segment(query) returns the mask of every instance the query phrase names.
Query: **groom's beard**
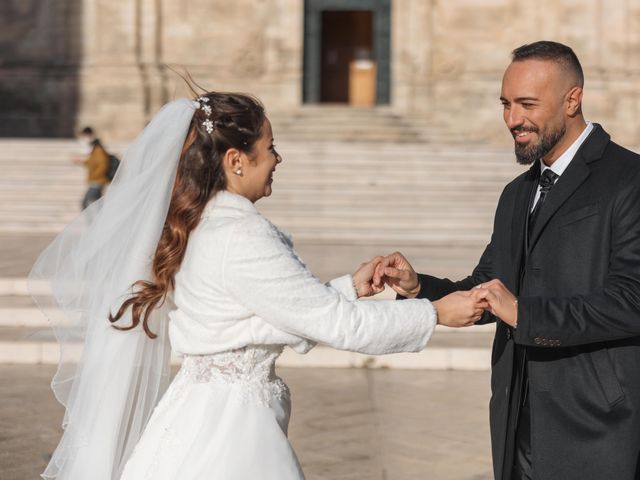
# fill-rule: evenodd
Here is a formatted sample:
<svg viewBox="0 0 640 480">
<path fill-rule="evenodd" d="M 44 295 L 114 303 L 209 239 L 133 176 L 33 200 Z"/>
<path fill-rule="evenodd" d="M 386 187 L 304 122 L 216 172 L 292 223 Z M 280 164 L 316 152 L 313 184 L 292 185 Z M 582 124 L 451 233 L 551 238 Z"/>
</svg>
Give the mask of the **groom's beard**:
<svg viewBox="0 0 640 480">
<path fill-rule="evenodd" d="M 540 136 L 540 138 L 538 142 L 534 144 L 530 143 L 525 145 L 515 143 L 515 154 L 518 163 L 524 165 L 530 165 L 547 155 L 551 151 L 564 135 L 566 132 L 566 127 L 562 124 L 558 129 L 550 131 Z M 527 129 L 520 129 L 520 131 L 525 131 L 534 132 L 539 134 L 539 128 L 529 128 Z"/>
</svg>

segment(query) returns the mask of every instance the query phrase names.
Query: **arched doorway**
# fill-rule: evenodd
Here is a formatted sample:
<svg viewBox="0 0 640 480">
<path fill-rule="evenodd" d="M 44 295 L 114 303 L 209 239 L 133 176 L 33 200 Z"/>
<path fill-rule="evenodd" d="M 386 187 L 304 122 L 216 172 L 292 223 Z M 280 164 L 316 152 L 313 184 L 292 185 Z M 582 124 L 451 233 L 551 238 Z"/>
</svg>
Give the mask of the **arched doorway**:
<svg viewBox="0 0 640 480">
<path fill-rule="evenodd" d="M 305 103 L 349 103 L 359 105 L 373 105 L 388 104 L 390 97 L 390 0 L 305 0 L 304 67 L 303 99 Z"/>
</svg>

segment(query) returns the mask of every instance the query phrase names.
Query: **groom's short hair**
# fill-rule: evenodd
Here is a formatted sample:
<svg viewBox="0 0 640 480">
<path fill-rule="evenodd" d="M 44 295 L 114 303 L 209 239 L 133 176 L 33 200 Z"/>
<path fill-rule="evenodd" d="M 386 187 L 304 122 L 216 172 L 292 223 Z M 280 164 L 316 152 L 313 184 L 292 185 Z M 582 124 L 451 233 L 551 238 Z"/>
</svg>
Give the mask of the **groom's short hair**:
<svg viewBox="0 0 640 480">
<path fill-rule="evenodd" d="M 584 82 L 584 74 L 580 63 L 574 51 L 569 47 L 561 43 L 550 41 L 540 41 L 529 44 L 525 44 L 512 51 L 512 62 L 530 59 L 545 60 L 557 62 L 575 76 L 576 85 L 583 88 Z"/>
</svg>

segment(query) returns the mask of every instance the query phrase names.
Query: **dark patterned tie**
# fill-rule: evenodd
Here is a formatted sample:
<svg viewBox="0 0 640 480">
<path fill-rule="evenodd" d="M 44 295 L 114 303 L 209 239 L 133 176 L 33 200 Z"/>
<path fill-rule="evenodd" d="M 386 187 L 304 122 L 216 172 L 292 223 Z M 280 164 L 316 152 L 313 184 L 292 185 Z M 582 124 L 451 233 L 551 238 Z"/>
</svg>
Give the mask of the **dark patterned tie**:
<svg viewBox="0 0 640 480">
<path fill-rule="evenodd" d="M 542 172 L 539 183 L 540 189 L 540 196 L 534 208 L 529 217 L 528 233 L 530 238 L 533 231 L 536 221 L 539 216 L 543 203 L 549 191 L 550 191 L 559 175 L 548 168 Z"/>
</svg>

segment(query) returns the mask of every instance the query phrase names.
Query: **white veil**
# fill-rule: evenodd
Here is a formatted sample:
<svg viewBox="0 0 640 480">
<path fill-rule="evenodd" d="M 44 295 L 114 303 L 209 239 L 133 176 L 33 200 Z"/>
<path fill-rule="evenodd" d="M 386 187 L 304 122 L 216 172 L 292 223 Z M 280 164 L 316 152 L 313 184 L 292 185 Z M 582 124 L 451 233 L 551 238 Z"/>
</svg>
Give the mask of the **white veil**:
<svg viewBox="0 0 640 480">
<path fill-rule="evenodd" d="M 49 319 L 60 344 L 60 363 L 51 386 L 57 398 L 66 408 L 63 424 L 64 433 L 42 478 L 72 480 L 114 480 L 119 478 L 125 463 L 138 440 L 153 409 L 168 384 L 170 351 L 167 332 L 167 305 L 155 310 L 150 318 L 150 327 L 159 337 L 153 340 L 147 337 L 140 327 L 130 331 L 117 331 L 108 320 L 108 312 L 115 313 L 129 293 L 134 282 L 151 279 L 151 263 L 167 214 L 179 158 L 197 103 L 185 98 L 166 104 L 129 147 L 106 195 L 84 211 L 45 249 L 36 262 L 29 277 L 29 287 L 35 301 Z M 130 325 L 131 317 L 129 310 L 118 324 Z M 43 292 L 42 283 L 47 284 L 48 291 Z"/>
</svg>

